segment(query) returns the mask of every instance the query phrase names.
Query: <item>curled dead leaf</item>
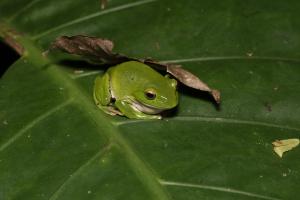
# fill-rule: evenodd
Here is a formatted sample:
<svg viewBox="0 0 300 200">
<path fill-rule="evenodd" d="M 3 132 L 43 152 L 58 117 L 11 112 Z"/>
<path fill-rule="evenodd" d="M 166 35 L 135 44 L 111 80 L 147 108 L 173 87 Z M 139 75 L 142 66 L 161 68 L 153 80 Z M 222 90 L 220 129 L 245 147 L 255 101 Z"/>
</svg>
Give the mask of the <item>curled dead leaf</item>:
<svg viewBox="0 0 300 200">
<path fill-rule="evenodd" d="M 99 38 L 80 35 L 70 36 L 72 37 L 64 36 L 58 37 L 52 44 L 49 50 L 58 49 L 67 53 L 81 56 L 89 61 L 94 63 L 115 65 L 123 62 L 135 60 L 141 62 L 148 65 L 153 68 L 165 71 L 170 74 L 180 82 L 187 86 L 201 91 L 205 91 L 210 93 L 218 104 L 220 103 L 220 93 L 218 90 L 212 89 L 205 83 L 196 76 L 190 72 L 182 68 L 181 65 L 169 64 L 157 61 L 150 59 L 140 59 L 128 57 L 124 55 L 112 52 L 114 46 L 112 41 L 105 39 Z"/>
<path fill-rule="evenodd" d="M 125 56 L 120 55 L 112 52 L 114 45 L 112 41 L 105 39 L 93 37 L 83 36 L 81 35 L 71 36 L 72 37 L 64 36 L 58 37 L 51 45 L 49 50 L 58 49 L 67 53 L 81 56 L 89 61 L 96 63 L 103 64 L 116 64 L 130 60 Z"/>
<path fill-rule="evenodd" d="M 219 90 L 212 89 L 205 83 L 202 81 L 196 76 L 187 70 L 183 69 L 181 66 L 182 65 L 166 64 L 151 60 L 144 60 L 144 63 L 151 66 L 156 65 L 153 67 L 159 69 L 163 70 L 162 69 L 166 71 L 173 76 L 179 81 L 183 84 L 187 86 L 201 91 L 205 91 L 210 93 L 213 97 L 215 101 L 219 104 L 221 99 Z"/>
</svg>

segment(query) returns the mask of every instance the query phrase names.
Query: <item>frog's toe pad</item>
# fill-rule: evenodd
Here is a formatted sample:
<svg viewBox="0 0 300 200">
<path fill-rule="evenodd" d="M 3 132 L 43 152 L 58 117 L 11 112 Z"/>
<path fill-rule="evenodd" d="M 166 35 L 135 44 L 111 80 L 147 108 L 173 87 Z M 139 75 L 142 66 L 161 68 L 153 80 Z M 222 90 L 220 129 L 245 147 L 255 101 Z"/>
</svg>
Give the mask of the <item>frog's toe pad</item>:
<svg viewBox="0 0 300 200">
<path fill-rule="evenodd" d="M 118 115 L 122 116 L 125 115 L 116 108 L 112 106 L 107 106 L 97 105 L 98 107 L 99 108 L 106 113 L 113 116 Z"/>
</svg>

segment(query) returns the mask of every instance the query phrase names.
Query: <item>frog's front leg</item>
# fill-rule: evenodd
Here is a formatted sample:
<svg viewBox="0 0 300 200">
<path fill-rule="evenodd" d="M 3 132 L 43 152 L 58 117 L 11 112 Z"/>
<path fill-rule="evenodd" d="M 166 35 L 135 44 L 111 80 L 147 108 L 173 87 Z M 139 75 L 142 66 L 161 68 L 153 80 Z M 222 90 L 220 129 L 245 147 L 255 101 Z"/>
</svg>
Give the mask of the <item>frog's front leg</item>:
<svg viewBox="0 0 300 200">
<path fill-rule="evenodd" d="M 110 84 L 109 75 L 110 74 L 106 73 L 101 77 L 97 77 L 95 81 L 94 90 L 93 97 L 94 95 L 94 100 L 97 106 L 106 113 L 112 115 L 124 115 L 118 110 L 113 106 L 111 105 L 112 97 L 110 91 Z"/>
<path fill-rule="evenodd" d="M 126 99 L 121 99 L 116 101 L 115 104 L 118 109 L 126 116 L 129 118 L 134 119 L 161 119 L 161 116 L 159 115 L 152 115 L 146 114 L 138 110 L 134 105 L 134 100 L 133 100 L 129 98 L 124 98 Z"/>
</svg>

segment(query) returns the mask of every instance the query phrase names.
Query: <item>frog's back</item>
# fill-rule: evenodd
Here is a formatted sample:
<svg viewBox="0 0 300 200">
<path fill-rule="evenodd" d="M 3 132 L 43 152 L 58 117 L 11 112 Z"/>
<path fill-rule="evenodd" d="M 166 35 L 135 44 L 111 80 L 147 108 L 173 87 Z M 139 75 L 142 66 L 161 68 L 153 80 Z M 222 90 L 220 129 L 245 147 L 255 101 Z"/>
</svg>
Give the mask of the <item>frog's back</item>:
<svg viewBox="0 0 300 200">
<path fill-rule="evenodd" d="M 133 92 L 137 90 L 143 89 L 148 86 L 155 81 L 160 81 L 160 79 L 164 79 L 162 78 L 164 77 L 150 67 L 142 63 L 135 61 L 130 61 L 118 65 L 108 70 L 111 78 L 110 82 L 111 84 L 111 90 L 115 92 L 114 95 L 116 97 L 121 97 L 125 95 L 132 94 L 132 91 Z"/>
</svg>

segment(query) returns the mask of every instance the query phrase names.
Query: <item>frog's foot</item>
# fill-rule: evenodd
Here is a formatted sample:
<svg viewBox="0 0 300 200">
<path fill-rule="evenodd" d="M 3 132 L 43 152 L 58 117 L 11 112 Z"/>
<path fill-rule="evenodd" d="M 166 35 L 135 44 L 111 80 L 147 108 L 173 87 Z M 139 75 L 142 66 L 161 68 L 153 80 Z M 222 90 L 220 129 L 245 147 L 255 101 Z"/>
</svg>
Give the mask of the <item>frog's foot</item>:
<svg viewBox="0 0 300 200">
<path fill-rule="evenodd" d="M 117 100 L 115 103 L 116 107 L 127 117 L 133 119 L 160 119 L 163 118 L 159 115 L 154 115 L 146 114 L 140 111 L 135 107 L 133 105 L 133 100 L 132 100 L 128 98 L 126 99 Z"/>
<path fill-rule="evenodd" d="M 99 108 L 106 113 L 113 116 L 118 115 L 123 116 L 123 114 L 116 108 L 112 106 L 104 106 L 100 104 L 97 104 L 98 109 Z"/>
</svg>

